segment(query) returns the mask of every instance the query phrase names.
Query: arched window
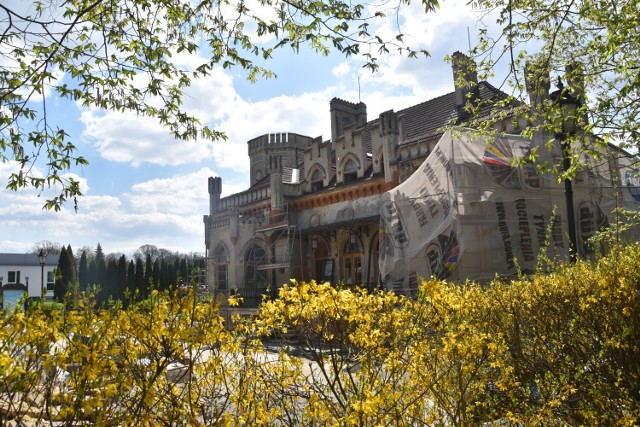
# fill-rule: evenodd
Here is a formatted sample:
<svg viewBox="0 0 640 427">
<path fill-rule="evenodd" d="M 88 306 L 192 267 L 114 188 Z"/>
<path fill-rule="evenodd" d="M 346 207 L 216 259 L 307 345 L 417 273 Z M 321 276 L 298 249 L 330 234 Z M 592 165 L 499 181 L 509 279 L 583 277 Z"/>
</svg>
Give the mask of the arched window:
<svg viewBox="0 0 640 427">
<path fill-rule="evenodd" d="M 329 249 L 326 241 L 322 238 L 313 237 L 311 241 L 311 245 L 313 253 L 314 263 L 314 274 L 313 276 L 318 283 L 322 283 L 326 282 L 333 283 L 333 261 L 330 257 Z"/>
<path fill-rule="evenodd" d="M 351 159 L 349 159 L 346 163 L 343 171 L 344 177 L 344 183 L 346 183 L 354 181 L 357 179 L 357 166 L 356 162 Z"/>
<path fill-rule="evenodd" d="M 316 192 L 322 190 L 323 186 L 323 184 L 324 174 L 318 169 L 316 169 L 312 175 L 311 180 L 311 192 Z"/>
<path fill-rule="evenodd" d="M 223 244 L 218 244 L 213 254 L 214 274 L 214 288 L 217 290 L 227 290 L 228 282 L 228 260 L 226 248 Z"/>
<path fill-rule="evenodd" d="M 265 271 L 260 269 L 260 266 L 267 263 L 267 257 L 264 249 L 257 245 L 254 245 L 248 249 L 245 254 L 245 266 L 244 289 L 259 289 L 266 288 L 266 277 L 264 274 Z"/>
<path fill-rule="evenodd" d="M 344 245 L 343 249 L 342 270 L 342 279 L 346 285 L 352 286 L 357 285 L 361 285 L 363 282 L 363 267 L 362 263 L 363 257 L 363 253 L 362 244 L 356 234 L 350 233 L 347 240 Z"/>
</svg>

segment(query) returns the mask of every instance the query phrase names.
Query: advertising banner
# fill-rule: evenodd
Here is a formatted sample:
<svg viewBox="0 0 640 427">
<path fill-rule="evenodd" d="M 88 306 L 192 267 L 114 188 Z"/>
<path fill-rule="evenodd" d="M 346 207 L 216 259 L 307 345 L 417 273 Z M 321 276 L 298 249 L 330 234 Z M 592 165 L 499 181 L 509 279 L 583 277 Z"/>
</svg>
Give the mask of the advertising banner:
<svg viewBox="0 0 640 427">
<path fill-rule="evenodd" d="M 456 280 L 489 280 L 496 276 L 509 276 L 534 270 L 539 254 L 543 252 L 551 259 L 558 257 L 567 259 L 569 246 L 564 183 L 551 174 L 540 175 L 536 165 L 562 165 L 561 152 L 551 153 L 544 149 L 537 152 L 536 164 L 526 163 L 519 165 L 518 160 L 531 157 L 531 141 L 520 137 L 498 138 L 489 142 L 462 132 L 446 132 L 428 157 L 410 178 L 382 196 L 380 218 L 380 243 L 379 262 L 381 275 L 388 289 L 407 294 L 416 293 L 419 278 L 435 277 Z M 575 219 L 579 253 L 586 257 L 595 250 L 586 241 L 598 230 L 609 225 L 613 210 L 620 205 L 619 189 L 614 189 L 610 165 L 606 162 L 600 162 L 583 171 L 572 180 Z M 625 199 L 627 208 L 637 210 L 639 201 L 632 196 L 638 192 L 634 186 Z"/>
</svg>

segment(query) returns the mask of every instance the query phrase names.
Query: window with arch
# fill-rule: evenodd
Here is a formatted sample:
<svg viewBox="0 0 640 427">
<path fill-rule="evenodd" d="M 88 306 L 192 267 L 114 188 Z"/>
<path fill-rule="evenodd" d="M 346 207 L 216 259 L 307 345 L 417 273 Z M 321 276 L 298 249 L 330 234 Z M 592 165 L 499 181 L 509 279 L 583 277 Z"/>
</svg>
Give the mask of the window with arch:
<svg viewBox="0 0 640 427">
<path fill-rule="evenodd" d="M 327 282 L 332 283 L 333 279 L 333 261 L 330 257 L 329 248 L 324 238 L 313 237 L 311 241 L 311 245 L 313 253 L 314 263 L 314 274 L 313 276 L 318 283 Z"/>
<path fill-rule="evenodd" d="M 316 192 L 322 190 L 323 186 L 323 184 L 324 174 L 318 169 L 316 169 L 312 175 L 311 180 L 311 192 Z"/>
<path fill-rule="evenodd" d="M 342 279 L 346 285 L 353 286 L 363 284 L 363 250 L 361 241 L 356 234 L 350 233 L 343 247 L 342 268 Z"/>
<path fill-rule="evenodd" d="M 259 267 L 267 263 L 267 255 L 263 248 L 258 245 L 254 245 L 248 248 L 245 254 L 245 266 L 244 289 L 259 289 L 266 288 L 266 284 L 267 282 L 265 274 L 265 270 L 261 270 Z"/>
<path fill-rule="evenodd" d="M 220 290 L 227 290 L 228 282 L 228 258 L 226 249 L 223 244 L 219 244 L 215 249 L 213 254 L 214 270 L 214 283 L 215 289 Z"/>
<path fill-rule="evenodd" d="M 351 182 L 356 180 L 357 178 L 357 165 L 355 161 L 351 159 L 349 159 L 346 163 L 343 170 L 344 182 L 345 183 Z"/>
</svg>

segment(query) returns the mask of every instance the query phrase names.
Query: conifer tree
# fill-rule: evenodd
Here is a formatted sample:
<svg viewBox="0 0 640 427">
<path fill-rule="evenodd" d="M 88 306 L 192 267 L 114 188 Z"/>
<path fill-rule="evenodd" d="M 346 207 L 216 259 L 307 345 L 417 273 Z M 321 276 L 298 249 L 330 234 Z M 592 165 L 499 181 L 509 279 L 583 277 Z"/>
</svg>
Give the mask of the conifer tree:
<svg viewBox="0 0 640 427">
<path fill-rule="evenodd" d="M 161 275 L 161 271 L 160 260 L 158 257 L 153 264 L 152 275 L 152 282 L 155 289 L 161 289 L 160 279 Z"/>
<path fill-rule="evenodd" d="M 93 260 L 89 262 L 88 273 L 88 277 L 89 279 L 87 283 L 88 283 L 88 288 L 93 288 L 94 286 L 98 286 L 99 288 L 100 284 L 97 281 L 97 279 L 98 275 L 96 270 L 95 257 Z"/>
<path fill-rule="evenodd" d="M 136 288 L 135 277 L 135 264 L 133 260 L 129 260 L 127 268 L 126 281 L 125 294 L 127 291 L 131 293 L 135 292 Z"/>
<path fill-rule="evenodd" d="M 78 271 L 78 275 L 79 287 L 80 291 L 85 291 L 88 289 L 90 277 L 89 274 L 89 265 L 87 257 L 86 251 L 82 251 L 82 254 L 80 258 L 79 266 Z"/>
<path fill-rule="evenodd" d="M 105 295 L 107 300 L 112 299 L 119 299 L 118 269 L 118 263 L 113 257 L 109 257 L 106 265 L 105 275 L 105 279 L 103 280 L 105 291 Z"/>
<path fill-rule="evenodd" d="M 61 250 L 59 258 L 55 276 L 54 295 L 54 301 L 59 302 L 63 302 L 65 296 L 67 292 L 67 283 L 64 279 L 68 278 L 68 273 L 65 271 L 70 267 L 68 259 L 68 255 L 66 247 L 63 246 Z"/>
<path fill-rule="evenodd" d="M 164 257 L 158 260 L 158 287 L 160 290 L 164 290 L 168 289 L 169 285 L 169 281 L 167 281 L 167 261 Z"/>
<path fill-rule="evenodd" d="M 148 290 L 151 288 L 153 280 L 153 264 L 151 256 L 147 254 L 145 262 L 144 275 L 144 282 L 145 296 L 148 295 Z"/>
<path fill-rule="evenodd" d="M 146 274 L 145 276 L 145 271 L 143 263 L 141 258 L 137 256 L 135 267 L 135 285 L 134 290 L 138 292 L 138 298 L 142 299 L 146 298 L 147 294 L 148 286 L 148 281 L 145 280 Z"/>
<path fill-rule="evenodd" d="M 95 256 L 92 265 L 92 279 L 91 283 L 99 285 L 99 291 L 97 299 L 100 302 L 106 301 L 110 292 L 107 288 L 106 277 L 106 268 L 105 255 L 99 242 L 96 247 Z"/>
<path fill-rule="evenodd" d="M 117 263 L 117 275 L 116 282 L 117 294 L 116 298 L 120 300 L 124 299 L 127 282 L 127 264 L 125 255 L 121 255 Z"/>
<path fill-rule="evenodd" d="M 181 280 L 186 283 L 190 283 L 190 279 L 188 270 L 186 258 L 181 258 L 179 262 L 179 266 L 177 270 Z"/>
<path fill-rule="evenodd" d="M 72 283 L 76 284 L 78 281 L 78 270 L 76 260 L 72 248 L 70 244 L 68 244 L 67 249 L 67 255 L 69 263 L 69 268 L 67 271 L 68 276 L 67 280 L 68 279 L 67 283 Z"/>
<path fill-rule="evenodd" d="M 96 283 L 101 283 L 104 279 L 106 268 L 106 262 L 105 255 L 103 251 L 100 243 L 98 243 L 95 252 L 94 263 L 96 270 L 95 272 L 96 276 L 94 279 Z"/>
</svg>

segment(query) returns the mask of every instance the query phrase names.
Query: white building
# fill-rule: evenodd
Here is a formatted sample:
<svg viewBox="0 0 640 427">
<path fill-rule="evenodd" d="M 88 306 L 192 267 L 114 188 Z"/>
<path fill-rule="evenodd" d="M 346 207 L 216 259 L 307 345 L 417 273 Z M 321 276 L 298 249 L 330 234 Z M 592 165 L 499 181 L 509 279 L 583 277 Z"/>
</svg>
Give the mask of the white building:
<svg viewBox="0 0 640 427">
<path fill-rule="evenodd" d="M 52 299 L 53 295 L 55 279 L 54 274 L 54 269 L 58 266 L 59 254 L 51 254 L 46 257 L 42 266 L 38 254 L 22 254 L 0 253 L 0 286 L 6 298 L 21 298 L 25 291 L 29 298 L 40 298 L 43 294 L 48 299 Z"/>
</svg>

